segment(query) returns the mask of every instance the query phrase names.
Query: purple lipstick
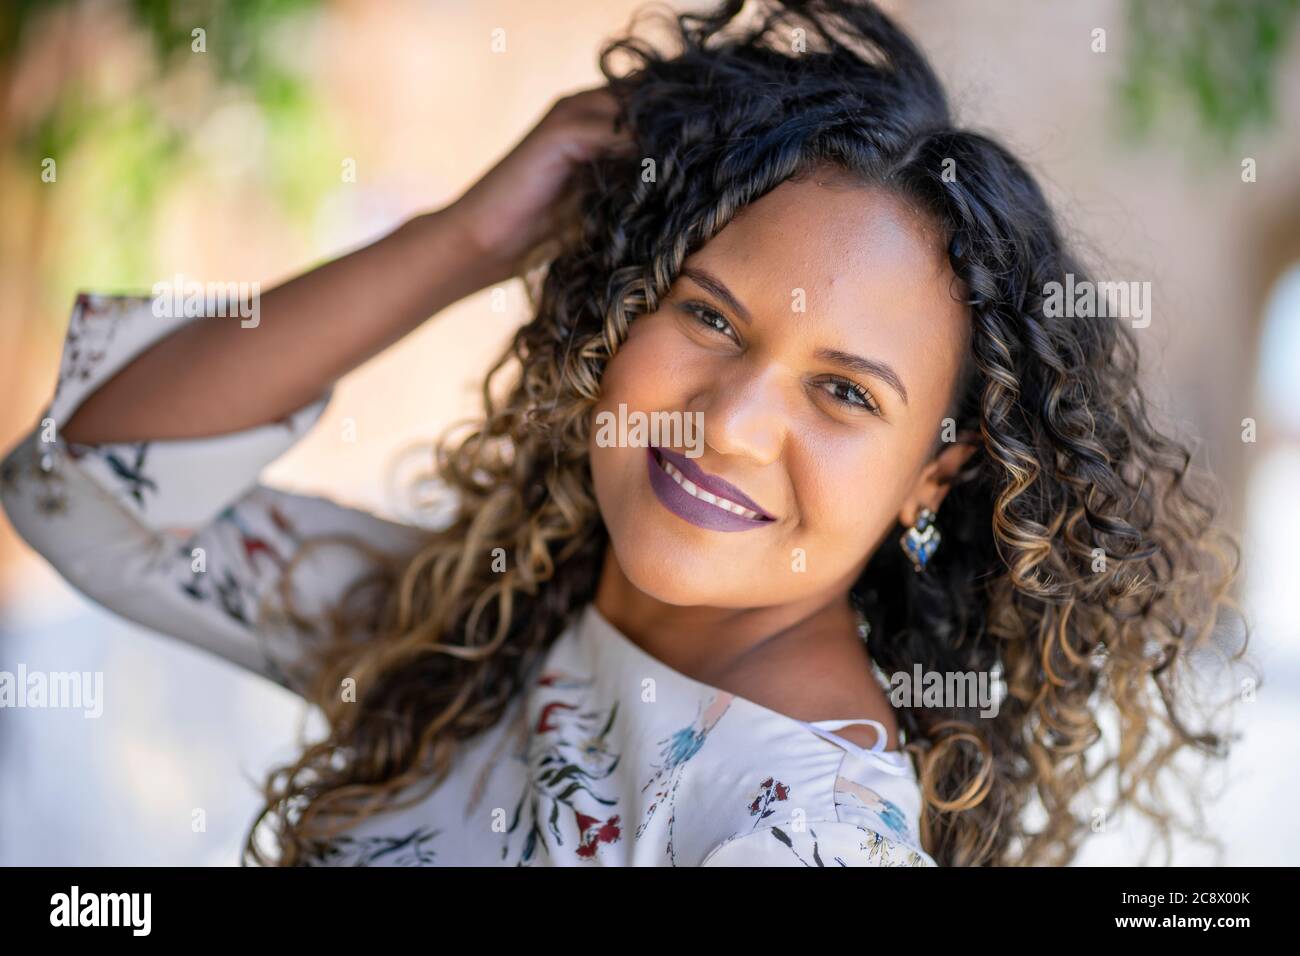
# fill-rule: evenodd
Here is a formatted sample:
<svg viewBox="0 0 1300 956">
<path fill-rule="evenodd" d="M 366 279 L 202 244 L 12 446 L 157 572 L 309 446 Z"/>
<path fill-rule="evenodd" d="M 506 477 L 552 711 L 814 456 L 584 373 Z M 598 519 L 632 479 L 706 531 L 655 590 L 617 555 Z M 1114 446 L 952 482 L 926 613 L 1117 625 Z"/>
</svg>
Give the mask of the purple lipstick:
<svg viewBox="0 0 1300 956">
<path fill-rule="evenodd" d="M 684 456 L 663 448 L 649 447 L 646 452 L 651 487 L 661 503 L 680 518 L 694 525 L 716 531 L 745 531 L 760 528 L 775 521 L 774 517 L 732 484 L 705 471 Z"/>
</svg>

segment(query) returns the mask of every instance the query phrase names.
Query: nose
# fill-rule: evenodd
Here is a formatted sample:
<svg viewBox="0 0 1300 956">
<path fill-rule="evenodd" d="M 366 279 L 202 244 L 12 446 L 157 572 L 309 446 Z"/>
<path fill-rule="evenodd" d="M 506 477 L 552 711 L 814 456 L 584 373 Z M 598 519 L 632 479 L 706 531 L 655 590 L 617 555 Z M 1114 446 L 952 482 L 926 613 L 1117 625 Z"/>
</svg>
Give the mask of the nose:
<svg viewBox="0 0 1300 956">
<path fill-rule="evenodd" d="M 719 454 L 745 456 L 758 464 L 769 464 L 779 459 L 786 440 L 789 420 L 779 370 L 774 368 L 760 369 L 737 369 L 731 374 L 719 376 L 701 390 L 689 407 L 703 413 L 703 430 L 706 443 Z"/>
</svg>

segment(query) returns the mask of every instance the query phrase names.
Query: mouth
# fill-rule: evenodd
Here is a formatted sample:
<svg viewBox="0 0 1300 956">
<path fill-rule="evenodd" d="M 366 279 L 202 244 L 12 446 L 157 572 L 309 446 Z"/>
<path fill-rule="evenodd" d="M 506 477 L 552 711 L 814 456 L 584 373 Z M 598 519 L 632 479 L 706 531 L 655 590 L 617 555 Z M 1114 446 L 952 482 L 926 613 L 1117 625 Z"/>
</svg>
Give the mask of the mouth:
<svg viewBox="0 0 1300 956">
<path fill-rule="evenodd" d="M 651 486 L 660 502 L 670 511 L 690 523 L 710 530 L 729 531 L 753 530 L 772 523 L 777 520 L 732 484 L 705 472 L 684 456 L 662 448 L 650 447 L 647 451 L 647 462 Z"/>
</svg>

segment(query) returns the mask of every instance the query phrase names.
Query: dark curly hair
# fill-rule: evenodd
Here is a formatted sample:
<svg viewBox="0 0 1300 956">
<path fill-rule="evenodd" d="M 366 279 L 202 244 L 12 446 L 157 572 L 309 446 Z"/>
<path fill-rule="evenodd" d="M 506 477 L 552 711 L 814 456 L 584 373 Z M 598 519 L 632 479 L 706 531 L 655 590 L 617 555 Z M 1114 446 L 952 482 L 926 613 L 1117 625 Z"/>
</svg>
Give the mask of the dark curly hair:
<svg viewBox="0 0 1300 956">
<path fill-rule="evenodd" d="M 632 33 L 605 45 L 599 62 L 639 148 L 631 155 L 595 159 L 584 171 L 575 217 L 545 261 L 523 272 L 534 312 L 483 384 L 484 414 L 468 434 L 443 436 L 436 449 L 437 474 L 459 494 L 458 518 L 402 567 L 376 557 L 376 574 L 348 595 L 325 631 L 310 694 L 329 720 L 329 735 L 269 777 L 260 824 L 272 824 L 276 852 L 265 852 L 250 832 L 245 862 L 298 864 L 320 840 L 378 811 L 412 805 L 443 780 L 462 741 L 496 724 L 535 662 L 592 597 L 608 537 L 595 502 L 586 448 L 603 370 L 637 316 L 656 310 L 689 255 L 717 234 L 741 209 L 778 185 L 826 165 L 906 200 L 937 224 L 971 322 L 971 347 L 952 400 L 950 425 L 983 439 L 946 498 L 939 520 L 944 543 L 924 573 L 916 575 L 899 547 L 880 548 L 850 595 L 871 626 L 868 650 L 883 671 L 988 672 L 998 677 L 1005 695 L 996 718 L 980 718 L 975 706 L 907 708 L 898 711 L 923 788 L 922 843 L 940 865 L 1067 863 L 1102 816 L 1129 805 L 1153 819 L 1167 839 L 1172 819 L 1159 799 L 1158 776 L 1183 747 L 1222 756 L 1223 737 L 1187 725 L 1194 701 L 1185 671 L 1195 649 L 1223 650 L 1228 622 L 1244 653 L 1244 619 L 1230 594 L 1240 560 L 1237 542 L 1215 524 L 1217 484 L 1192 464 L 1192 451 L 1154 426 L 1140 384 L 1134 332 L 1114 317 L 1053 317 L 1043 308 L 1047 284 L 1087 274 L 1067 249 L 1039 186 L 1021 164 L 992 138 L 955 126 L 941 84 L 913 42 L 873 5 L 829 0 L 749 3 L 730 0 L 705 13 L 668 14 L 674 48 L 666 51 Z M 340 703 L 337 687 L 347 675 L 364 691 L 357 703 Z M 1081 808 L 1075 797 L 1105 779 L 1114 789 Z M 494 398 L 493 380 L 508 367 L 515 375 L 503 400 Z M 1113 746 L 1096 767 L 1084 759 L 1103 738 Z M 497 547 L 512 556 L 505 574 L 490 569 Z"/>
</svg>

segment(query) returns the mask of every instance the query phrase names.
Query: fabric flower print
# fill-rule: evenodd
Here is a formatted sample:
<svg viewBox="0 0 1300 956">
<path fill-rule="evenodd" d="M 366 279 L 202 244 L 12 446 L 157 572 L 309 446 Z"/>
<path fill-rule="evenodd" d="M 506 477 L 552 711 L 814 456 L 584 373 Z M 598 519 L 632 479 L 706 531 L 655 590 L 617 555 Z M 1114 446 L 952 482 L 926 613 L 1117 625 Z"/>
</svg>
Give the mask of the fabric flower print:
<svg viewBox="0 0 1300 956">
<path fill-rule="evenodd" d="M 435 864 L 436 856 L 432 844 L 440 831 L 419 828 L 404 835 L 358 838 L 346 835 L 329 840 L 315 842 L 302 862 L 306 866 L 368 866 L 376 864 L 399 866 L 430 866 Z"/>
<path fill-rule="evenodd" d="M 614 815 L 604 820 L 586 815 L 580 811 L 574 810 L 575 819 L 580 833 L 580 841 L 576 851 L 577 856 L 584 859 L 594 858 L 600 845 L 615 843 L 621 835 L 620 819 L 619 815 Z"/>
<path fill-rule="evenodd" d="M 540 690 L 568 690 L 577 692 L 572 699 L 545 700 L 538 710 L 526 759 L 529 764 L 526 787 L 513 812 L 501 858 L 508 858 L 511 838 L 520 833 L 524 834 L 517 865 L 530 865 L 538 852 L 567 846 L 559 822 L 563 813 L 569 817 L 578 836 L 573 851 L 579 860 L 594 860 L 601 846 L 619 841 L 622 831 L 619 814 L 608 812 L 616 808 L 617 800 L 598 793 L 599 785 L 614 774 L 621 760 L 608 740 L 619 713 L 617 700 L 606 710 L 587 708 L 586 693 L 593 683 L 592 678 L 575 678 L 557 671 L 545 671 L 534 684 Z"/>
<path fill-rule="evenodd" d="M 122 300 L 83 293 L 77 295 L 73 311 L 65 337 L 65 350 L 55 389 L 61 389 L 67 382 L 89 381 L 95 369 L 110 351 L 120 322 L 125 314 L 128 303 Z"/>
<path fill-rule="evenodd" d="M 891 842 L 878 832 L 861 828 L 863 833 L 861 849 L 865 850 L 868 858 L 882 866 L 897 866 L 920 867 L 924 864 L 919 854 L 911 848 Z"/>
<path fill-rule="evenodd" d="M 642 793 L 653 785 L 658 785 L 654 797 L 636 831 L 636 838 L 640 838 L 652 820 L 659 806 L 666 801 L 670 804 L 667 841 L 665 851 L 672 865 L 676 865 L 673 838 L 673 826 L 675 822 L 675 796 L 685 765 L 702 748 L 709 733 L 730 707 L 734 694 L 720 693 L 714 697 L 691 724 L 679 729 L 659 742 L 664 745 L 661 751 L 662 762 L 642 789 Z"/>
<path fill-rule="evenodd" d="M 773 803 L 788 800 L 790 788 L 773 777 L 768 777 L 760 786 L 758 794 L 749 805 L 749 815 L 756 817 L 754 826 L 758 826 L 758 822 L 775 812 L 770 808 Z"/>
<path fill-rule="evenodd" d="M 158 487 L 155 481 L 146 474 L 145 467 L 150 441 L 125 445 L 86 446 L 73 443 L 69 444 L 69 454 L 75 458 L 87 453 L 98 455 L 102 458 L 113 475 L 126 487 L 128 495 L 143 512 L 146 507 L 145 492 L 157 493 Z M 125 449 L 131 449 L 129 458 L 125 457 Z"/>
<path fill-rule="evenodd" d="M 56 468 L 47 469 L 33 462 L 27 469 L 28 474 L 24 477 L 40 483 L 36 499 L 37 508 L 42 515 L 49 517 L 63 516 L 67 512 L 68 504 L 63 477 Z M 5 460 L 0 470 L 0 490 L 17 493 L 20 476 L 20 468 L 9 460 Z"/>
<path fill-rule="evenodd" d="M 908 829 L 905 815 L 894 803 L 882 797 L 875 791 L 853 780 L 841 776 L 836 779 L 834 792 L 837 807 L 846 806 L 865 809 L 876 815 L 893 833 L 904 838 L 908 837 Z M 840 800 L 842 794 L 846 799 Z"/>
</svg>

